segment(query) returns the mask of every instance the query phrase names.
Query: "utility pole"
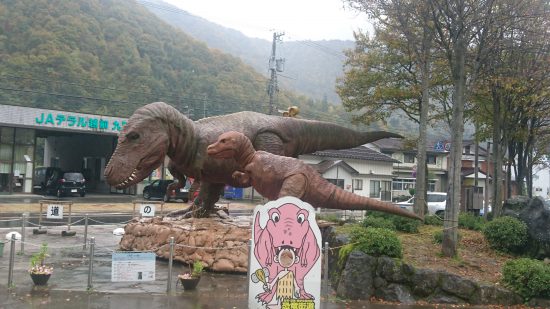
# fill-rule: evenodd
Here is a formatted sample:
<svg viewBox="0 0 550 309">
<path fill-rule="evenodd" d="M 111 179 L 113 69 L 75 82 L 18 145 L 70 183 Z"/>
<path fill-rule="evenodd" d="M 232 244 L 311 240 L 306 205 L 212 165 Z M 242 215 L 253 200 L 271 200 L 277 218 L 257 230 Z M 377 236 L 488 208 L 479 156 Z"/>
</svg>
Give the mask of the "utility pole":
<svg viewBox="0 0 550 309">
<path fill-rule="evenodd" d="M 203 101 L 203 118 L 206 118 L 207 116 L 207 94 L 204 94 Z"/>
<path fill-rule="evenodd" d="M 267 91 L 269 96 L 269 114 L 271 115 L 273 114 L 274 106 L 275 93 L 278 92 L 277 77 L 277 72 L 283 72 L 284 68 L 284 59 L 280 58 L 276 60 L 276 44 L 280 37 L 284 36 L 284 33 L 278 33 L 274 32 L 273 35 L 272 49 L 272 53 L 269 61 L 270 79 Z"/>
</svg>

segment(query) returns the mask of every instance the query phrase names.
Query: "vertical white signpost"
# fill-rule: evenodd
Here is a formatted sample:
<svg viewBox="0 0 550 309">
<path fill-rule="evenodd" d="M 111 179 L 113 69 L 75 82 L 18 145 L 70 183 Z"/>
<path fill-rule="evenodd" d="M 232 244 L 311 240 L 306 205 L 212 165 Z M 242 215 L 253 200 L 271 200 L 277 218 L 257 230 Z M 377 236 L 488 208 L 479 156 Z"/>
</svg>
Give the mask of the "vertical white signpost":
<svg viewBox="0 0 550 309">
<path fill-rule="evenodd" d="M 248 308 L 264 308 L 274 306 L 291 309 L 309 309 L 320 308 L 321 282 L 321 234 L 315 219 L 315 212 L 312 206 L 294 197 L 285 197 L 256 207 L 254 212 L 250 266 Z"/>
</svg>

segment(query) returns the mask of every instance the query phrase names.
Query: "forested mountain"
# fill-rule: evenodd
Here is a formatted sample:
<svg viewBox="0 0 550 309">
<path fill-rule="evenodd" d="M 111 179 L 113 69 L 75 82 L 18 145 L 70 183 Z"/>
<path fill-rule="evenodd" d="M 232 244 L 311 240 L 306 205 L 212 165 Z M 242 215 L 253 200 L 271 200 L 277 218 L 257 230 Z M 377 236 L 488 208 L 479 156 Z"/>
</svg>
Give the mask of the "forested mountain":
<svg viewBox="0 0 550 309">
<path fill-rule="evenodd" d="M 339 103 L 340 99 L 335 91 L 335 78 L 343 76 L 343 63 L 345 59 L 342 51 L 354 47 L 354 41 L 331 40 L 327 41 L 287 41 L 283 35 L 282 44 L 278 44 L 277 54 L 286 59 L 284 77 L 279 79 L 282 87 L 295 90 L 321 101 L 325 99 L 333 103 Z M 174 6 L 159 0 L 139 0 L 138 2 L 164 20 L 199 40 L 203 41 L 209 46 L 238 57 L 264 75 L 268 72 L 268 61 L 271 54 L 272 41 L 248 37 L 240 32 L 211 22 L 201 17 L 195 16 Z"/>
<path fill-rule="evenodd" d="M 268 111 L 268 98 L 266 92 L 266 78 L 238 59 L 213 49 L 167 24 L 142 6 L 128 0 L 2 0 L 0 4 L 0 103 L 117 115 L 130 115 L 138 106 L 155 101 L 165 101 L 175 106 L 185 113 L 189 112 L 195 118 L 243 110 Z M 326 120 L 339 120 L 338 116 L 317 113 L 323 109 L 314 105 L 312 100 L 287 91 L 278 97 L 278 106 L 298 105 L 309 118 L 320 118 Z"/>
</svg>

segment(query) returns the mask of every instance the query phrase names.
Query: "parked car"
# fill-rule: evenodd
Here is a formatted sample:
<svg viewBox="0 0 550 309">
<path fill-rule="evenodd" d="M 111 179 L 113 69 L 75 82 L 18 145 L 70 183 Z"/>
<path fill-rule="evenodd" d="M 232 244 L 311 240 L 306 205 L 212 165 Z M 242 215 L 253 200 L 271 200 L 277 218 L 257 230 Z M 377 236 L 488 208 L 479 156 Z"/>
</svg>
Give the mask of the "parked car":
<svg viewBox="0 0 550 309">
<path fill-rule="evenodd" d="M 45 192 L 47 183 L 49 179 L 51 179 L 53 174 L 55 173 L 59 175 L 62 173 L 61 169 L 56 167 L 38 167 L 34 169 L 33 186 L 33 191 L 37 193 L 41 193 Z M 55 176 L 56 178 L 59 176 Z"/>
<path fill-rule="evenodd" d="M 177 180 L 154 180 L 152 183 L 144 187 L 143 192 L 143 199 L 162 199 L 166 202 L 169 202 L 171 200 L 182 200 L 187 203 L 188 199 L 188 186 L 182 187 L 184 188 L 175 189 Z"/>
<path fill-rule="evenodd" d="M 446 205 L 447 193 L 443 192 L 427 192 L 427 196 L 428 212 L 429 215 L 436 215 L 440 217 L 444 216 L 445 207 Z M 395 203 L 397 206 L 412 212 L 415 199 L 414 195 L 409 200 L 402 202 Z"/>
<path fill-rule="evenodd" d="M 52 174 L 47 181 L 45 189 L 46 194 L 50 194 L 55 195 L 59 197 L 66 195 L 70 195 L 77 194 L 83 197 L 86 195 L 86 190 L 85 179 L 82 173 L 78 172 L 63 172 L 57 169 L 52 172 Z"/>
</svg>

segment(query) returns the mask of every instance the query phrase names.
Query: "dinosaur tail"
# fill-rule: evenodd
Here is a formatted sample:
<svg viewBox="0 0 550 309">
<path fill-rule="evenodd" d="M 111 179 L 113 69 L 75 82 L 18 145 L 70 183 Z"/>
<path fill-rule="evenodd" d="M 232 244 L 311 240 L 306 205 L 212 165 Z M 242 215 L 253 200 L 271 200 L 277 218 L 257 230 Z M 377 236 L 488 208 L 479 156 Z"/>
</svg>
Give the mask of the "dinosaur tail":
<svg viewBox="0 0 550 309">
<path fill-rule="evenodd" d="M 332 184 L 327 182 L 328 185 L 328 189 L 332 191 L 327 199 L 319 204 L 320 207 L 329 209 L 352 210 L 371 210 L 384 212 L 410 218 L 414 219 L 423 220 L 423 219 L 414 213 L 394 205 L 390 203 L 358 195 L 344 190 Z"/>
<path fill-rule="evenodd" d="M 293 133 L 293 138 L 287 138 L 285 142 L 292 145 L 296 152 L 291 154 L 285 154 L 295 157 L 300 154 L 305 154 L 317 151 L 331 149 L 346 149 L 355 147 L 385 138 L 403 138 L 398 134 L 384 131 L 362 132 L 354 130 L 334 124 L 326 122 L 298 119 L 291 119 L 287 125 L 287 130 L 283 130 L 283 132 L 291 129 Z"/>
</svg>

